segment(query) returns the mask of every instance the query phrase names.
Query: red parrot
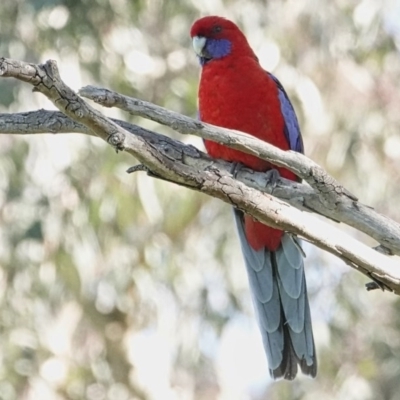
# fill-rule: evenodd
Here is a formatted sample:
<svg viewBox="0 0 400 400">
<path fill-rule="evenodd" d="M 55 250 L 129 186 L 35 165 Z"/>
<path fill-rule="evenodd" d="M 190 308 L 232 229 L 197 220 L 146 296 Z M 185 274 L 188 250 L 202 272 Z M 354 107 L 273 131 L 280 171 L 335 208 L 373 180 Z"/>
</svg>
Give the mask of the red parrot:
<svg viewBox="0 0 400 400">
<path fill-rule="evenodd" d="M 303 153 L 303 143 L 295 111 L 284 89 L 276 77 L 262 69 L 244 34 L 234 23 L 222 17 L 208 16 L 198 20 L 193 24 L 190 34 L 202 68 L 199 89 L 199 120 L 215 125 L 245 132 L 285 150 L 294 150 Z M 295 379 L 299 365 L 304 374 L 316 377 L 317 364 L 304 271 L 303 254 L 299 243 L 291 234 L 264 225 L 235 208 L 234 214 L 257 316 L 268 361 L 270 374 L 274 378 Z M 212 157 L 238 163 L 257 171 L 265 171 L 275 168 L 286 179 L 298 180 L 293 173 L 283 168 L 274 167 L 266 161 L 211 141 L 205 140 L 205 148 Z"/>
</svg>

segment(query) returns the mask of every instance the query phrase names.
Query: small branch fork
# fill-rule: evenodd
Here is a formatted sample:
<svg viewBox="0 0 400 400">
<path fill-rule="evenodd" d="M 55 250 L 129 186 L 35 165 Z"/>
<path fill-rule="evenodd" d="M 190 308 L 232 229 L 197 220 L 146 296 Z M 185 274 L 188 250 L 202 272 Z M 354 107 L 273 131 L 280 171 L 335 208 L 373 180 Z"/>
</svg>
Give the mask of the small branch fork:
<svg viewBox="0 0 400 400">
<path fill-rule="evenodd" d="M 357 198 L 326 173 L 322 168 L 303 155 L 295 152 L 283 151 L 244 133 L 209 125 L 144 101 L 133 99 L 105 89 L 88 86 L 82 89 L 79 96 L 62 81 L 55 61 L 48 61 L 44 64 L 38 65 L 10 59 L 0 58 L 0 77 L 11 77 L 33 85 L 33 91 L 43 93 L 61 112 L 41 110 L 28 113 L 0 114 L 0 133 L 9 134 L 65 133 L 76 132 L 100 137 L 118 150 L 128 152 L 139 161 L 140 165 L 132 168 L 130 172 L 145 171 L 151 175 L 216 197 L 242 210 L 268 225 L 288 231 L 303 238 L 338 257 L 373 280 L 368 289 L 382 288 L 400 294 L 400 263 L 386 254 L 400 254 L 400 225 L 358 202 Z M 195 148 L 127 122 L 108 118 L 88 104 L 82 97 L 88 98 L 104 106 L 120 108 L 131 113 L 166 125 L 182 134 L 193 134 L 260 157 L 278 166 L 287 168 L 306 181 L 308 185 L 281 179 L 271 184 L 266 173 L 258 173 L 242 167 L 233 178 L 230 163 L 213 159 Z M 370 248 L 329 224 L 303 211 L 312 211 L 336 221 L 343 222 L 373 237 L 379 244 L 379 251 Z"/>
</svg>

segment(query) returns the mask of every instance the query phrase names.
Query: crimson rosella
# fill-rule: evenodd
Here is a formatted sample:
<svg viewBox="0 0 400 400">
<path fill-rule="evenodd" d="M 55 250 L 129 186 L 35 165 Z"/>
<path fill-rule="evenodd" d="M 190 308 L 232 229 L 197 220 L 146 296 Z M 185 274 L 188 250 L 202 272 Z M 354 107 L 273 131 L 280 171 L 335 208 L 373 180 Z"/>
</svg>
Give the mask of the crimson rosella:
<svg viewBox="0 0 400 400">
<path fill-rule="evenodd" d="M 243 33 L 232 21 L 216 16 L 208 16 L 198 20 L 193 24 L 190 34 L 202 68 L 199 90 L 199 117 L 202 121 L 222 127 L 243 131 L 282 149 L 303 152 L 303 143 L 295 111 L 281 83 L 270 73 L 263 70 Z M 299 363 L 302 373 L 315 377 L 317 369 L 317 364 L 304 271 L 303 254 L 298 241 L 291 234 L 266 226 L 235 208 L 234 213 L 251 289 L 271 376 L 275 378 L 295 379 Z M 257 171 L 266 171 L 274 168 L 271 164 L 254 156 L 232 149 L 218 143 L 205 140 L 205 146 L 210 156 L 238 163 Z M 275 168 L 283 178 L 298 180 L 293 173 L 283 168 Z"/>
</svg>

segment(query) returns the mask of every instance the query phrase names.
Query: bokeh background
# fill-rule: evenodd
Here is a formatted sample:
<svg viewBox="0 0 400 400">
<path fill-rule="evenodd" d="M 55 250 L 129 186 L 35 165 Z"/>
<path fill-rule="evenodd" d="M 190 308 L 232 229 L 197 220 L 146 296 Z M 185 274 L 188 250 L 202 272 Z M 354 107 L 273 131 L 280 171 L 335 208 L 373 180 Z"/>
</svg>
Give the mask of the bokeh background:
<svg viewBox="0 0 400 400">
<path fill-rule="evenodd" d="M 101 140 L 77 135 L 43 135 L 31 137 L 0 135 L 0 399 L 176 400 L 344 399 L 349 400 L 400 399 L 400 301 L 389 293 L 365 291 L 366 278 L 345 266 L 342 262 L 306 244 L 306 268 L 319 362 L 319 376 L 313 380 L 302 377 L 293 382 L 271 382 L 253 312 L 248 286 L 229 207 L 215 199 L 166 183 L 153 180 L 141 172 L 129 177 L 124 171 L 136 161 L 126 154 L 117 154 Z M 75 89 L 92 83 L 150 101 L 194 117 L 199 70 L 188 33 L 193 20 L 212 13 L 232 18 L 241 26 L 265 68 L 277 75 L 291 96 L 301 123 L 307 155 L 323 166 L 363 202 L 400 221 L 400 0 L 272 0 L 268 1 L 246 0 L 107 0 L 85 1 L 63 0 L 1 0 L 0 5 L 0 56 L 35 62 L 56 59 L 66 82 Z M 0 82 L 0 112 L 18 112 L 53 107 L 42 95 L 31 93 L 31 86 L 3 78 Z M 106 110 L 106 114 L 126 119 L 201 147 L 199 139 L 184 138 L 151 122 L 134 119 L 115 110 Z M 373 241 L 346 227 L 341 228 L 373 246 Z"/>
</svg>

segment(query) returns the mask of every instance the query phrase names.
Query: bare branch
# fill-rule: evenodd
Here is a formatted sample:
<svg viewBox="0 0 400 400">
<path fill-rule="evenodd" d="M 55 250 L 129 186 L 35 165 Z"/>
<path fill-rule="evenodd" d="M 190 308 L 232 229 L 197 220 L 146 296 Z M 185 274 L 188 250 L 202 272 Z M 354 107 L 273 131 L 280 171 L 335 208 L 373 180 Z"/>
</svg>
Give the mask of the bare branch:
<svg viewBox="0 0 400 400">
<path fill-rule="evenodd" d="M 199 136 L 203 138 L 224 144 L 230 147 L 253 155 L 266 160 L 275 165 L 286 168 L 308 182 L 321 196 L 321 201 L 325 203 L 327 207 L 334 207 L 345 197 L 355 201 L 358 199 L 341 185 L 322 168 L 304 155 L 293 151 L 284 151 L 272 145 L 243 132 L 218 127 L 196 120 L 145 101 L 125 96 L 107 89 L 90 86 L 86 86 L 79 91 L 80 95 L 108 107 L 117 107 L 135 115 L 158 122 L 171 128 L 182 134 L 187 134 Z"/>
<path fill-rule="evenodd" d="M 344 199 L 334 208 L 328 208 L 321 202 L 318 194 L 309 186 L 281 178 L 276 185 L 271 185 L 266 174 L 243 168 L 237 173 L 236 178 L 248 186 L 273 195 L 304 211 L 312 211 L 338 222 L 342 222 L 369 235 L 380 243 L 387 253 L 400 254 L 400 225 L 370 208 L 349 199 Z M 75 133 L 94 134 L 87 127 L 72 120 L 60 112 L 39 110 L 33 112 L 13 114 L 0 114 L 0 133 L 24 134 L 43 133 Z M 209 156 L 198 150 L 163 135 L 157 134 L 130 123 L 115 119 L 111 120 L 129 132 L 143 138 L 159 151 L 169 158 L 173 157 L 177 160 L 198 170 L 207 170 L 211 165 L 216 169 L 222 170 L 228 173 L 232 168 L 232 164 L 221 160 L 211 160 Z"/>
<path fill-rule="evenodd" d="M 193 184 L 191 174 L 184 174 L 183 170 L 181 175 L 175 173 L 171 159 L 162 155 L 148 142 L 138 135 L 131 135 L 124 129 L 93 108 L 81 98 L 61 80 L 57 66 L 55 61 L 50 60 L 43 64 L 38 65 L 26 63 L 21 61 L 0 58 L 0 76 L 7 77 L 12 77 L 23 81 L 28 82 L 34 86 L 34 91 L 40 92 L 50 99 L 57 108 L 72 119 L 82 124 L 92 131 L 96 135 L 106 141 L 118 150 L 125 150 L 132 154 L 141 162 L 147 165 L 155 174 L 164 173 L 168 169 L 171 179 L 191 187 Z"/>
<path fill-rule="evenodd" d="M 400 255 L 400 225 L 386 217 L 379 214 L 369 207 L 357 202 L 354 196 L 325 172 L 320 166 L 302 154 L 290 151 L 283 151 L 269 144 L 244 133 L 213 126 L 166 109 L 148 102 L 128 97 L 106 89 L 90 86 L 86 86 L 79 91 L 81 95 L 107 107 L 117 107 L 136 115 L 161 123 L 183 134 L 191 134 L 222 143 L 230 147 L 250 153 L 266 160 L 278 166 L 287 168 L 308 182 L 317 192 L 309 192 L 309 195 L 302 199 L 295 199 L 296 204 L 277 188 L 272 194 L 288 201 L 299 208 L 307 208 L 337 221 L 345 223 L 369 235 L 394 254 Z"/>
<path fill-rule="evenodd" d="M 119 149 L 127 151 L 133 155 L 154 174 L 162 178 L 216 197 L 242 210 L 267 224 L 296 234 L 339 257 L 347 263 L 378 282 L 384 287 L 400 295 L 400 275 L 396 261 L 368 247 L 333 227 L 311 216 L 292 207 L 287 203 L 249 187 L 233 178 L 227 170 L 218 168 L 224 163 L 217 163 L 189 145 L 185 151 L 178 147 L 173 147 L 174 141 L 161 136 L 155 140 L 155 134 L 134 125 L 130 125 L 135 135 L 130 134 L 126 126 L 122 127 L 91 107 L 61 81 L 55 61 L 50 61 L 43 65 L 28 64 L 14 60 L 0 59 L 0 75 L 13 77 L 31 83 L 36 90 L 44 94 L 64 113 L 77 122 L 85 126 L 86 133 L 90 130 Z M 197 158 L 208 165 L 199 170 L 197 163 L 190 164 Z M 335 193 L 340 197 L 348 197 L 348 201 L 352 201 L 344 189 L 341 193 Z M 78 124 L 74 129 L 80 129 Z M 297 166 L 299 161 L 294 159 Z M 212 129 L 207 126 L 203 129 Z M 235 144 L 238 139 L 233 139 Z M 256 149 L 256 155 L 260 155 Z"/>
</svg>

